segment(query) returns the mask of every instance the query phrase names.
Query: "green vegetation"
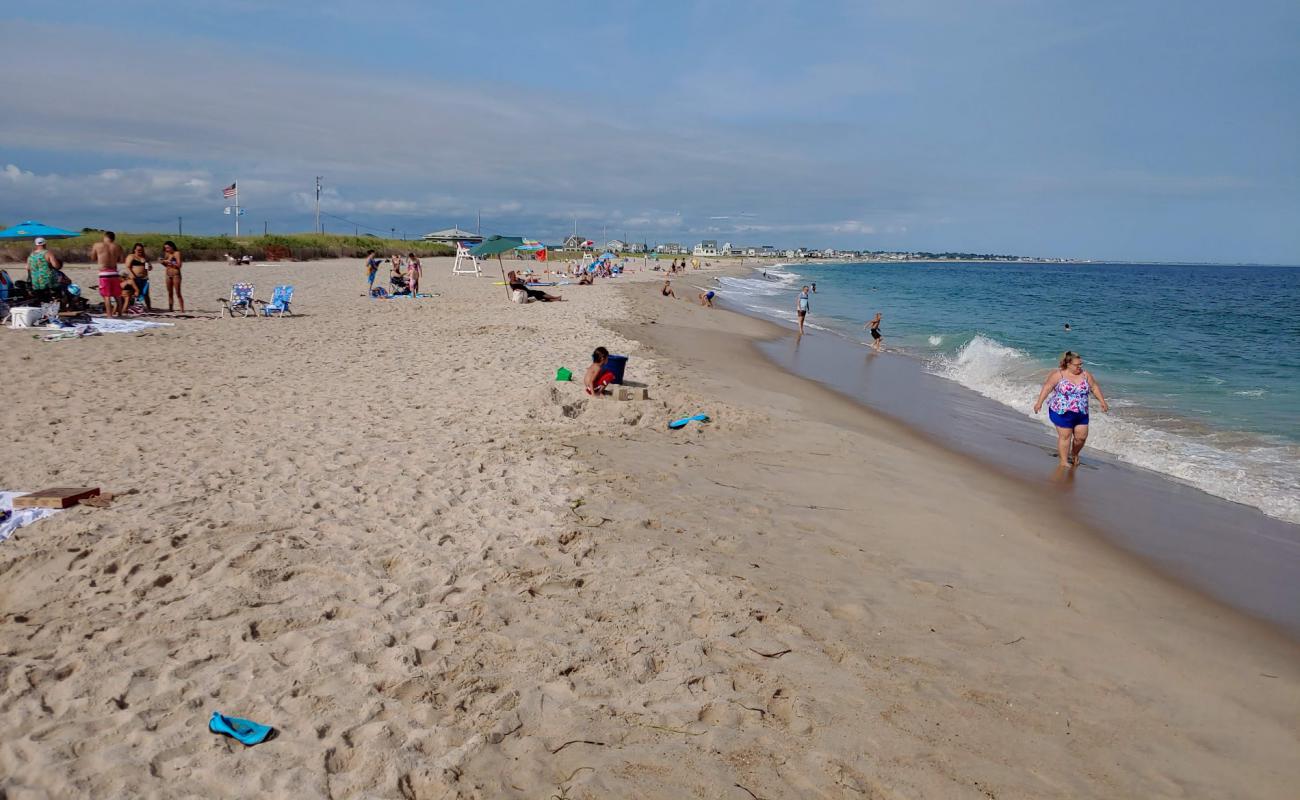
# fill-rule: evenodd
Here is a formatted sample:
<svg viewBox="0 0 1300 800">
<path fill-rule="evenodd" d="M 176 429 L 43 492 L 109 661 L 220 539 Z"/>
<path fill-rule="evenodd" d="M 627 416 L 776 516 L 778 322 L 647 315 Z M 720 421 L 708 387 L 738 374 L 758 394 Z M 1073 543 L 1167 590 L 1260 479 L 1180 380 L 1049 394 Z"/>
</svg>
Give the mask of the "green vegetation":
<svg viewBox="0 0 1300 800">
<path fill-rule="evenodd" d="M 117 232 L 117 242 L 128 252 L 136 242 L 143 243 L 150 258 L 159 258 L 164 241 L 173 241 L 188 260 L 200 261 L 221 260 L 228 254 L 235 257 L 248 254 L 257 260 L 310 260 L 330 258 L 361 258 L 372 248 L 382 255 L 414 253 L 422 257 L 454 255 L 454 248 L 446 244 L 365 236 L 305 233 L 233 238 L 229 236 L 178 236 L 173 234 Z M 91 246 L 102 238 L 101 231 L 85 230 L 81 236 L 62 240 L 51 240 L 48 245 L 63 260 L 70 263 L 89 262 Z M 23 262 L 30 252 L 32 241 L 0 242 L 0 262 Z"/>
</svg>

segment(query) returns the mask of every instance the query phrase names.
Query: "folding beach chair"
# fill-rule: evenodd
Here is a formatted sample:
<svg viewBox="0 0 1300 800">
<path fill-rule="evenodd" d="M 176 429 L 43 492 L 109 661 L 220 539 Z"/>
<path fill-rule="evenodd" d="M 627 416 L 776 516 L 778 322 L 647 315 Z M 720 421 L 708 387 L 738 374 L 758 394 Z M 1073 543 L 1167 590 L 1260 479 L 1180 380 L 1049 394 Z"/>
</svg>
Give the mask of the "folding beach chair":
<svg viewBox="0 0 1300 800">
<path fill-rule="evenodd" d="M 254 285 L 247 283 L 235 283 L 231 289 L 230 298 L 219 300 L 223 305 L 220 316 L 224 317 L 227 312 L 232 318 L 237 313 L 246 317 L 250 315 L 256 316 L 256 311 L 254 305 Z"/>
<path fill-rule="evenodd" d="M 272 300 L 262 304 L 262 311 L 265 316 L 270 316 L 277 313 L 281 316 L 294 314 L 290 308 L 294 289 L 293 285 L 274 286 Z"/>
</svg>

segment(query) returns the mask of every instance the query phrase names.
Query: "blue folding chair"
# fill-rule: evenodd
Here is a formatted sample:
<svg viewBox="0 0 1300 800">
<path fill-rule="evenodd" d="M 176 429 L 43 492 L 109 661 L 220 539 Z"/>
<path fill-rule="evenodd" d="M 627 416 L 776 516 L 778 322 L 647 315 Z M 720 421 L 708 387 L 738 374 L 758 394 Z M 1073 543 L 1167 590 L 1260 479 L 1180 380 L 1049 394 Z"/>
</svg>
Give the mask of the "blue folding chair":
<svg viewBox="0 0 1300 800">
<path fill-rule="evenodd" d="M 277 313 L 281 316 L 293 314 L 290 307 L 294 290 L 293 285 L 274 286 L 272 300 L 263 304 L 262 311 L 265 316 L 270 316 Z"/>
</svg>

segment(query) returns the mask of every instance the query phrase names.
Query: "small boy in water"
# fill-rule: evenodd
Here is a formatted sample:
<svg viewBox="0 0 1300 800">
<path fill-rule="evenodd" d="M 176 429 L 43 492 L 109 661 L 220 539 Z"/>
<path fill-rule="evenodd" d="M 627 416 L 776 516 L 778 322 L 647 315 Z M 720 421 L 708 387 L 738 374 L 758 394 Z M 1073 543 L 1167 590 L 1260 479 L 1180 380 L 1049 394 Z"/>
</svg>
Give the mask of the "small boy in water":
<svg viewBox="0 0 1300 800">
<path fill-rule="evenodd" d="M 586 372 L 584 378 L 584 389 L 588 395 L 600 395 L 605 393 L 605 387 L 614 381 L 614 373 L 605 369 L 609 356 L 608 350 L 603 346 L 595 348 L 591 357 L 593 362 Z"/>
</svg>

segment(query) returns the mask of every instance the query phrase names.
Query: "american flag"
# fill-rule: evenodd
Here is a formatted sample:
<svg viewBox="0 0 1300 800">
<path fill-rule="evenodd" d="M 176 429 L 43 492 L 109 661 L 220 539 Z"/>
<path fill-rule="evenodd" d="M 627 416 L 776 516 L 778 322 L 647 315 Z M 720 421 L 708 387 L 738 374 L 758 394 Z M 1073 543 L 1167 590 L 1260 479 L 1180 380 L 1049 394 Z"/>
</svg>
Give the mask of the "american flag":
<svg viewBox="0 0 1300 800">
<path fill-rule="evenodd" d="M 233 183 L 223 190 L 223 197 L 228 199 L 235 196 L 237 192 L 236 187 L 236 183 L 231 182 Z"/>
</svg>

